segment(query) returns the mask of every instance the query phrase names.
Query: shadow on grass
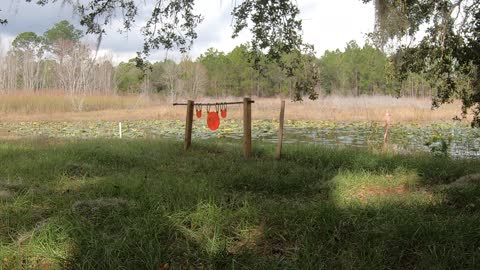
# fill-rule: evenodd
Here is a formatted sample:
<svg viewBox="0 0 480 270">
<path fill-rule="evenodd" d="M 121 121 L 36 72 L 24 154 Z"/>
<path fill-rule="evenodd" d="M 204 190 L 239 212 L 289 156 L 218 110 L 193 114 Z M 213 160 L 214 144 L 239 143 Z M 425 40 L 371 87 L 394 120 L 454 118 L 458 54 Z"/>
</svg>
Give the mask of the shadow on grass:
<svg viewBox="0 0 480 270">
<path fill-rule="evenodd" d="M 454 182 L 463 176 L 480 172 L 480 162 L 421 156 L 384 155 L 358 151 L 287 145 L 283 161 L 273 161 L 273 145 L 257 145 L 254 159 L 245 162 L 238 147 L 219 143 L 198 143 L 191 152 L 184 153 L 179 143 L 166 141 L 93 140 L 56 144 L 40 144 L 36 141 L 0 144 L 0 156 L 5 161 L 1 164 L 0 205 L 0 255 L 3 260 L 2 269 L 185 269 L 199 268 L 282 269 L 451 269 L 478 269 L 480 261 L 480 200 L 480 188 L 476 180 L 461 184 Z"/>
</svg>

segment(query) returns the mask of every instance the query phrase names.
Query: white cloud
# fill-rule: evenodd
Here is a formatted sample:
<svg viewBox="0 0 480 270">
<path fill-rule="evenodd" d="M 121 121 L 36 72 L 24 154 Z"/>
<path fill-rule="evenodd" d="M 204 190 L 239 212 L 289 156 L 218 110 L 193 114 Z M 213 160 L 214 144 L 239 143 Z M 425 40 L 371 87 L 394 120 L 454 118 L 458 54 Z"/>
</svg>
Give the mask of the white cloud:
<svg viewBox="0 0 480 270">
<path fill-rule="evenodd" d="M 303 22 L 304 36 L 305 41 L 314 44 L 318 55 L 322 55 L 325 50 L 334 50 L 338 48 L 344 48 L 348 41 L 355 40 L 360 44 L 364 44 L 365 34 L 373 31 L 374 19 L 374 9 L 372 4 L 364 4 L 358 0 L 338 0 L 334 1 L 328 0 L 305 0 L 299 2 Z"/>
</svg>

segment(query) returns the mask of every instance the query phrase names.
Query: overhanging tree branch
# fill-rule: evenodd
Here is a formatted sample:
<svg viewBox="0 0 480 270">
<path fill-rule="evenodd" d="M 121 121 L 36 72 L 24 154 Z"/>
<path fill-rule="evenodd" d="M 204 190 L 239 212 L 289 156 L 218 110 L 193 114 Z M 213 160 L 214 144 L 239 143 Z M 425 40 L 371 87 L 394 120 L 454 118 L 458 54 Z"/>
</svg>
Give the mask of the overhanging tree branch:
<svg viewBox="0 0 480 270">
<path fill-rule="evenodd" d="M 260 50 L 267 53 L 269 60 L 279 63 L 285 73 L 289 76 L 301 75 L 303 79 L 310 81 L 296 83 L 296 99 L 301 99 L 302 95 L 306 94 L 316 99 L 315 86 L 318 82 L 317 69 L 308 55 L 313 52 L 313 46 L 304 43 L 302 39 L 302 21 L 298 17 L 300 12 L 295 0 L 243 0 L 234 2 L 232 14 L 233 18 L 233 38 L 246 28 L 250 28 L 253 36 L 251 43 L 253 50 Z M 154 50 L 162 48 L 169 49 L 177 49 L 183 53 L 187 52 L 197 37 L 196 30 L 203 18 L 200 14 L 196 14 L 194 10 L 195 0 L 153 0 L 149 3 L 154 3 L 151 13 L 141 29 L 144 40 L 143 48 L 138 52 L 137 65 L 143 66 L 148 55 Z M 74 0 L 36 0 L 36 4 L 42 5 L 59 2 L 71 4 L 80 15 L 80 24 L 85 26 L 87 33 L 99 35 L 99 43 L 105 33 L 105 27 L 111 24 L 117 17 L 116 13 L 121 12 L 122 30 L 128 31 L 132 30 L 135 22 L 143 14 L 139 14 L 139 7 L 148 5 L 145 0 L 86 0 L 81 2 Z M 285 55 L 303 58 L 295 61 L 285 61 Z M 33 0 L 24 0 L 29 3 Z"/>
</svg>

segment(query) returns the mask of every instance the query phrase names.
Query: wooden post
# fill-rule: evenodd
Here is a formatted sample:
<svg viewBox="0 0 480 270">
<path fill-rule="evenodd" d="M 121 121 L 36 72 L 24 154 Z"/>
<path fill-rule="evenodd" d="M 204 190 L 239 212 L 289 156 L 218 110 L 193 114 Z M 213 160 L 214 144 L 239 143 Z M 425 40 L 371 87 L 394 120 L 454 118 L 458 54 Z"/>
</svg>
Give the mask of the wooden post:
<svg viewBox="0 0 480 270">
<path fill-rule="evenodd" d="M 247 160 L 251 157 L 252 153 L 252 148 L 251 127 L 252 123 L 251 116 L 251 99 L 247 97 L 245 97 L 243 101 L 243 120 L 244 128 L 243 126 L 244 132 L 244 156 Z"/>
<path fill-rule="evenodd" d="M 388 148 L 388 143 L 389 131 L 391 120 L 391 116 L 389 112 L 387 111 L 385 115 L 385 124 L 384 129 L 385 127 L 384 138 L 384 142 L 383 146 L 385 150 L 386 149 Z"/>
<path fill-rule="evenodd" d="M 284 120 L 285 106 L 285 102 L 283 99 L 281 102 L 281 107 L 279 121 L 278 139 L 277 150 L 277 160 L 280 160 L 281 158 L 282 147 L 283 141 L 283 136 Z"/>
<path fill-rule="evenodd" d="M 193 121 L 194 101 L 190 100 L 188 100 L 187 109 L 186 121 L 185 134 L 184 149 L 187 150 L 189 149 L 191 145 L 192 129 Z"/>
</svg>

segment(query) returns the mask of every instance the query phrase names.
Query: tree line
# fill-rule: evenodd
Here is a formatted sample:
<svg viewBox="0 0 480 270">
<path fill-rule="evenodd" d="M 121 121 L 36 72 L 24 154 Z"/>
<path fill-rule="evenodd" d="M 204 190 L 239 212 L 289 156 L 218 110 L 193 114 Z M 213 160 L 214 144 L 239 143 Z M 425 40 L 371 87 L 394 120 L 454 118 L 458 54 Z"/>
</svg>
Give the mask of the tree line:
<svg viewBox="0 0 480 270">
<path fill-rule="evenodd" d="M 285 74 L 285 68 L 248 44 L 239 45 L 227 53 L 210 48 L 196 59 L 185 56 L 178 63 L 168 59 L 155 62 L 145 62 L 140 68 L 135 58 L 114 66 L 112 60 L 105 57 L 95 57 L 95 51 L 81 42 L 82 32 L 67 21 L 61 21 L 41 35 L 31 32 L 20 33 L 13 41 L 10 50 L 0 57 L 0 90 L 4 92 L 13 91 L 61 90 L 70 95 L 83 95 L 97 93 L 116 93 L 123 94 L 146 93 L 160 93 L 168 96 L 173 100 L 182 97 L 215 96 L 242 96 L 246 95 L 265 96 L 291 96 L 296 93 L 295 88 L 299 83 L 309 82 L 310 77 L 318 76 L 313 85 L 317 93 L 324 95 L 392 95 L 399 94 L 415 96 L 429 96 L 433 94 L 428 82 L 419 74 L 411 74 L 407 80 L 401 81 L 395 78 L 393 65 L 389 56 L 367 43 L 362 48 L 354 41 L 349 42 L 343 50 L 327 51 L 319 59 L 303 54 L 284 54 L 280 63 L 298 62 L 305 61 L 311 69 L 307 72 L 301 69 L 290 70 L 291 74 Z"/>
<path fill-rule="evenodd" d="M 115 68 L 109 59 L 97 58 L 93 57 L 92 50 L 86 45 L 81 42 L 82 32 L 66 21 L 61 21 L 41 35 L 31 32 L 25 32 L 20 34 L 13 40 L 10 50 L 0 57 L 0 90 L 4 92 L 21 90 L 28 91 L 34 91 L 42 89 L 57 89 L 69 94 L 74 95 L 90 93 L 111 92 L 115 87 L 113 79 L 115 72 Z"/>
<path fill-rule="evenodd" d="M 392 56 L 388 56 L 387 54 L 368 43 L 361 47 L 354 41 L 349 41 L 344 50 L 326 51 L 323 56 L 319 59 L 320 73 L 320 89 L 324 94 L 349 95 L 357 96 L 362 95 L 391 95 L 400 96 L 429 97 L 437 93 L 431 86 L 425 75 L 421 73 L 415 73 L 409 72 L 404 79 L 399 79 L 396 75 L 396 67 Z"/>
</svg>

